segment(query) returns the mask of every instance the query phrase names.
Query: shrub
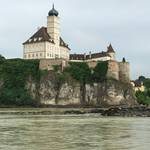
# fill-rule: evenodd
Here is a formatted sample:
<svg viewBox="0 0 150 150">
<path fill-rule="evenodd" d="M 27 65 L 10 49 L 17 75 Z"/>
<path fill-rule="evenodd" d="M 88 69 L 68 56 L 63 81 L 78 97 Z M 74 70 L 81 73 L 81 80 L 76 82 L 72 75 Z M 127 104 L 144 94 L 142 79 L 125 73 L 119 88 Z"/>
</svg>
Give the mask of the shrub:
<svg viewBox="0 0 150 150">
<path fill-rule="evenodd" d="M 148 96 L 148 92 L 147 91 L 143 92 L 140 91 L 136 92 L 136 96 L 139 103 L 145 105 L 149 105 L 150 103 L 150 97 Z"/>
<path fill-rule="evenodd" d="M 106 61 L 102 62 L 98 62 L 96 66 L 93 70 L 93 80 L 96 82 L 100 82 L 106 79 L 106 77 L 108 69 L 108 62 Z"/>
<path fill-rule="evenodd" d="M 65 72 L 68 72 L 74 79 L 78 81 L 82 84 L 89 83 L 91 82 L 91 70 L 87 64 L 88 63 L 78 62 L 71 62 L 70 64 L 69 62 L 69 67 L 65 69 Z"/>
<path fill-rule="evenodd" d="M 39 69 L 39 61 L 37 60 L 31 60 L 13 59 L 8 59 L 10 60 L 5 60 L 4 62 L 0 64 L 0 79 L 3 80 L 4 83 L 1 90 L 0 95 L 0 103 L 2 104 L 9 105 L 13 104 L 18 105 L 30 105 L 34 103 L 35 103 L 32 99 L 29 93 L 25 88 L 25 86 L 26 82 L 30 75 L 31 76 L 32 76 L 34 80 L 39 80 L 40 78 L 41 73 Z"/>
</svg>

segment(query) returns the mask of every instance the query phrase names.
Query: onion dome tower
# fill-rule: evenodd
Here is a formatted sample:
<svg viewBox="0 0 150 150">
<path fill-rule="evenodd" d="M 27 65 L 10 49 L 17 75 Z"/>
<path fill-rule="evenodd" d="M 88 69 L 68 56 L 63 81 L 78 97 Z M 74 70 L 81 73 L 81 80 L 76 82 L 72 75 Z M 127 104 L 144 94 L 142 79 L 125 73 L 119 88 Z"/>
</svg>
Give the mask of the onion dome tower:
<svg viewBox="0 0 150 150">
<path fill-rule="evenodd" d="M 51 10 L 49 11 L 48 16 L 56 16 L 56 18 L 59 14 L 57 10 L 55 10 L 54 5 L 53 3 L 53 6 Z"/>
<path fill-rule="evenodd" d="M 57 46 L 58 45 L 60 44 L 60 20 L 58 16 L 59 14 L 57 10 L 55 8 L 53 3 L 53 6 L 51 10 L 49 11 L 47 19 L 47 31 L 49 35 Z"/>
</svg>

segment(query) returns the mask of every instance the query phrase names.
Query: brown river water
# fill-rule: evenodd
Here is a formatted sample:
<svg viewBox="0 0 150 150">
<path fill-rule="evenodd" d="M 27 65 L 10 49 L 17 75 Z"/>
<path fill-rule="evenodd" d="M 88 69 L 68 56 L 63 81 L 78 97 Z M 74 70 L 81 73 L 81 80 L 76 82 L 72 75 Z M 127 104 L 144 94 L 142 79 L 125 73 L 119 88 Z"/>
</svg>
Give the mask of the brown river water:
<svg viewBox="0 0 150 150">
<path fill-rule="evenodd" d="M 58 114 L 44 115 L 20 114 L 16 114 L 10 113 L 16 111 L 16 110 L 6 109 L 4 114 L 0 112 L 0 150 L 150 150 L 150 118 L 132 118 L 110 117 L 104 118 L 97 114 L 75 115 L 62 115 Z M 28 113 L 28 109 L 23 111 Z M 18 111 L 22 112 L 22 110 L 17 110 Z M 0 111 L 3 112 L 3 110 Z"/>
</svg>

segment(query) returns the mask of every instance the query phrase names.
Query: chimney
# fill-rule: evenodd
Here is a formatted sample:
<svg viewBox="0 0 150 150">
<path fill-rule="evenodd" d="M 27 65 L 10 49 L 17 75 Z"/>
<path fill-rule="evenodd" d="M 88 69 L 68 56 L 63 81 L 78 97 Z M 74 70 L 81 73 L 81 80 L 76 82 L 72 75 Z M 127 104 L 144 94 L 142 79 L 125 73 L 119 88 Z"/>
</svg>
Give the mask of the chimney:
<svg viewBox="0 0 150 150">
<path fill-rule="evenodd" d="M 93 58 L 92 57 L 91 55 L 92 55 L 91 51 L 89 51 L 89 59 Z"/>
<path fill-rule="evenodd" d="M 84 60 L 86 60 L 86 53 L 84 53 Z"/>
</svg>

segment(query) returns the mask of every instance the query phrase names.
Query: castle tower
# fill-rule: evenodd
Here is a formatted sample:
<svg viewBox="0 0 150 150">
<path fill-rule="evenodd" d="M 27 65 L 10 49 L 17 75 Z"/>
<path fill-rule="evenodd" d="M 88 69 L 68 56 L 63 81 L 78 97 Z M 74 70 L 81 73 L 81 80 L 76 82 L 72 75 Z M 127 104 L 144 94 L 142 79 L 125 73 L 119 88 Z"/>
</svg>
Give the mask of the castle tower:
<svg viewBox="0 0 150 150">
<path fill-rule="evenodd" d="M 130 65 L 128 61 L 127 63 L 124 57 L 122 61 L 123 62 L 119 62 L 119 80 L 123 82 L 130 82 Z"/>
<path fill-rule="evenodd" d="M 108 79 L 112 79 L 119 80 L 119 66 L 117 61 L 113 60 L 109 60 L 108 62 L 108 66 L 107 77 Z"/>
<path fill-rule="evenodd" d="M 49 11 L 47 19 L 47 31 L 50 36 L 56 45 L 59 45 L 60 43 L 60 20 L 58 16 L 59 14 L 57 10 L 55 10 L 54 5 L 53 3 L 53 7 L 52 10 Z"/>
<path fill-rule="evenodd" d="M 115 56 L 115 52 L 111 44 L 107 47 L 107 53 L 111 56 L 111 60 L 115 60 L 116 59 Z"/>
</svg>

